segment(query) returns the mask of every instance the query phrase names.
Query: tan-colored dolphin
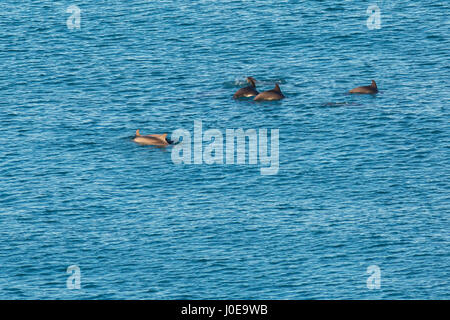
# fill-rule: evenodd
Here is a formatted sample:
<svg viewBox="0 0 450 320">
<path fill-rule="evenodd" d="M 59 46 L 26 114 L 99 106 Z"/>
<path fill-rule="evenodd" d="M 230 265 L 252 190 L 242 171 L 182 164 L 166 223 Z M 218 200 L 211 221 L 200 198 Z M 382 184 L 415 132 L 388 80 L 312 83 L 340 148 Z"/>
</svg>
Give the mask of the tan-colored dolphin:
<svg viewBox="0 0 450 320">
<path fill-rule="evenodd" d="M 140 135 L 139 128 L 136 132 L 135 136 L 133 139 L 133 141 L 139 144 L 145 145 L 166 146 L 172 143 L 173 142 L 168 139 L 167 138 L 167 134 L 158 134 L 144 135 Z"/>
<path fill-rule="evenodd" d="M 269 101 L 280 100 L 286 97 L 282 94 L 282 93 L 280 88 L 278 84 L 275 84 L 275 88 L 271 90 L 266 91 L 258 94 L 254 99 L 256 101 Z"/>
<path fill-rule="evenodd" d="M 256 96 L 260 93 L 256 90 L 256 80 L 252 77 L 247 77 L 247 81 L 250 85 L 246 87 L 240 89 L 236 91 L 236 92 L 233 96 L 234 100 L 235 99 L 246 97 L 249 97 Z"/>
<path fill-rule="evenodd" d="M 349 93 L 353 93 L 368 94 L 376 94 L 378 91 L 377 86 L 374 80 L 373 79 L 370 86 L 363 86 L 355 88 L 349 91 Z"/>
</svg>

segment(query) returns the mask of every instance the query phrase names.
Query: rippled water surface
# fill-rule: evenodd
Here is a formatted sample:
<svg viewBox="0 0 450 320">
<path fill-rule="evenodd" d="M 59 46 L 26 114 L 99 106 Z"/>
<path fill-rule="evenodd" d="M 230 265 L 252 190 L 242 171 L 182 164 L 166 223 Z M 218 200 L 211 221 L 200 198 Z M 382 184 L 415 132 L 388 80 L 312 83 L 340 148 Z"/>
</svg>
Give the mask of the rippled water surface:
<svg viewBox="0 0 450 320">
<path fill-rule="evenodd" d="M 449 211 L 450 149 L 449 103 L 450 81 L 449 1 L 196 1 L 1 1 L 0 6 L 0 122 L 0 299 L 450 299 Z M 176 165 L 171 160 L 172 148 L 141 147 L 130 140 L 138 128 L 144 133 L 170 133 L 181 127 L 193 133 L 194 121 L 202 121 L 203 129 L 279 129 L 279 170 L 277 175 L 261 175 L 259 165 Z M 232 100 L 233 93 L 244 84 L 246 75 L 256 77 L 259 90 L 271 89 L 277 81 L 287 98 L 274 104 Z M 67 267 L 73 264 L 81 269 L 81 290 L 66 289 Z M 370 30 L 366 25 L 368 5 L 375 3 L 381 8 L 381 28 Z M 381 92 L 377 96 L 350 95 L 345 92 L 354 87 L 368 84 L 375 79 Z M 375 265 L 381 269 L 381 289 L 367 289 L 367 267 Z M 69 30 L 67 8 L 75 3 L 81 10 L 80 29 Z"/>
</svg>

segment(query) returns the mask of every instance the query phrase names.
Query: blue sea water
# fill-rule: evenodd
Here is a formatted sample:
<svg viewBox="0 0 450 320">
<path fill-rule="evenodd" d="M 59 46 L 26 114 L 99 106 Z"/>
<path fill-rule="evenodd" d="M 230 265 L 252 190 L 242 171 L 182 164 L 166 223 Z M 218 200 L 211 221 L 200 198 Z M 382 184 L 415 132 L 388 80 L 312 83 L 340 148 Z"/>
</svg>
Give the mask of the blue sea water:
<svg viewBox="0 0 450 320">
<path fill-rule="evenodd" d="M 188 0 L 146 1 L 2 1 L 0 5 L 0 160 L 0 299 L 450 299 L 450 113 L 449 1 L 288 1 Z M 144 133 L 170 133 L 181 127 L 193 132 L 194 121 L 202 121 L 203 129 L 279 129 L 279 170 L 277 175 L 261 175 L 259 165 L 176 165 L 171 158 L 172 148 L 141 147 L 130 140 L 138 128 Z M 245 76 L 255 76 L 260 90 L 271 89 L 277 81 L 287 98 L 274 104 L 232 100 L 233 93 L 245 84 Z M 346 94 L 353 87 L 368 84 L 375 79 L 381 92 L 375 96 Z M 80 267 L 82 289 L 67 289 L 68 266 Z M 367 28 L 367 8 L 374 3 L 380 7 L 380 29 Z M 375 265 L 382 271 L 380 289 L 369 289 L 367 267 Z M 80 28 L 70 29 L 67 24 L 71 4 L 80 7 Z"/>
</svg>

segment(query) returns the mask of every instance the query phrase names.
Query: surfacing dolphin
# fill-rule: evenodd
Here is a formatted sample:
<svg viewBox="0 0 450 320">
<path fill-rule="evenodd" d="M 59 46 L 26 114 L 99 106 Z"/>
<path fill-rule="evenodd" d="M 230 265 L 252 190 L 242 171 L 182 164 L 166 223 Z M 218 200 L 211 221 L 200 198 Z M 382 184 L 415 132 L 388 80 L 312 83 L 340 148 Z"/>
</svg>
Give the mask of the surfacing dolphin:
<svg viewBox="0 0 450 320">
<path fill-rule="evenodd" d="M 233 96 L 234 100 L 235 99 L 246 97 L 251 97 L 256 96 L 260 93 L 256 90 L 256 80 L 252 77 L 247 77 L 247 81 L 250 85 L 246 87 L 240 89 L 236 91 L 236 92 Z"/>
<path fill-rule="evenodd" d="M 144 145 L 145 145 L 166 146 L 172 144 L 174 142 L 167 138 L 167 134 L 158 134 L 144 135 L 140 135 L 140 134 L 139 130 L 136 130 L 136 133 L 134 139 L 133 137 L 133 141 L 139 144 Z"/>
<path fill-rule="evenodd" d="M 370 86 L 363 86 L 355 88 L 349 91 L 349 93 L 369 94 L 374 94 L 378 93 L 377 85 L 376 84 L 374 80 L 373 79 Z"/>
<path fill-rule="evenodd" d="M 275 84 L 275 88 L 271 90 L 266 91 L 258 94 L 254 99 L 256 101 L 269 101 L 280 100 L 286 97 L 282 94 L 282 93 L 280 88 L 278 84 Z"/>
</svg>

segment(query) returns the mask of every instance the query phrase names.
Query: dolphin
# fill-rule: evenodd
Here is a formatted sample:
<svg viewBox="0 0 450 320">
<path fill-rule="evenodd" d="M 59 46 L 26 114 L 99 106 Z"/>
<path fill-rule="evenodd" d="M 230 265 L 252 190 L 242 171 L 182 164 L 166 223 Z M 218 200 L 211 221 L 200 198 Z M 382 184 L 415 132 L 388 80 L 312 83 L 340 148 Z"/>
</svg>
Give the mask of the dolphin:
<svg viewBox="0 0 450 320">
<path fill-rule="evenodd" d="M 256 101 L 265 101 L 280 100 L 286 97 L 282 94 L 282 93 L 280 88 L 278 84 L 275 84 L 275 88 L 271 90 L 266 91 L 258 94 L 254 99 Z"/>
<path fill-rule="evenodd" d="M 373 79 L 370 86 L 363 86 L 355 88 L 349 91 L 349 93 L 353 93 L 368 94 L 376 94 L 378 91 L 377 86 L 374 80 Z"/>
<path fill-rule="evenodd" d="M 136 132 L 135 136 L 133 139 L 133 141 L 139 144 L 144 145 L 145 145 L 166 146 L 172 144 L 174 142 L 167 138 L 167 134 L 158 134 L 144 135 L 140 135 L 139 128 Z"/>
<path fill-rule="evenodd" d="M 234 99 L 236 99 L 244 97 L 251 97 L 256 96 L 260 93 L 256 90 L 256 80 L 252 77 L 247 77 L 247 82 L 251 84 L 250 85 L 246 87 L 240 89 L 236 91 L 236 92 L 233 96 Z"/>
</svg>

